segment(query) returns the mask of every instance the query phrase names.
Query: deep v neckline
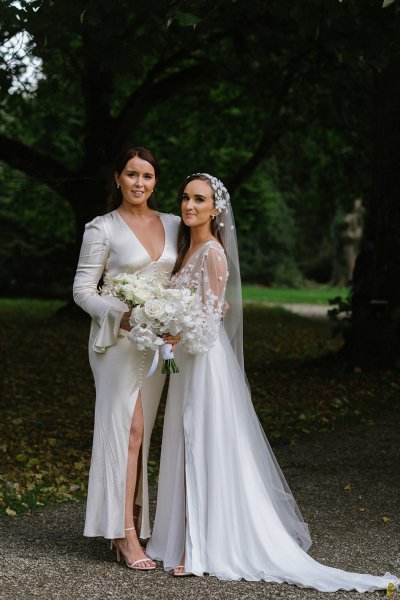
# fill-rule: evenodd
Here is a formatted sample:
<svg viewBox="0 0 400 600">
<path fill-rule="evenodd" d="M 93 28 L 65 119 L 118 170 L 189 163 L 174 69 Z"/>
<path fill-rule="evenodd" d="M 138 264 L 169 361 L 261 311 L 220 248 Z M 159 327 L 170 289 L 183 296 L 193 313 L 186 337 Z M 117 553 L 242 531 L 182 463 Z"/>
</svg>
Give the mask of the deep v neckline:
<svg viewBox="0 0 400 600">
<path fill-rule="evenodd" d="M 167 237 L 165 225 L 161 214 L 157 212 L 161 222 L 164 233 L 164 243 L 162 251 L 158 258 L 155 260 L 153 260 L 150 254 L 144 245 L 139 239 L 137 235 L 125 220 L 116 208 L 115 212 L 126 227 L 127 227 L 138 243 L 143 249 L 150 259 L 151 263 L 156 263 L 160 260 L 164 253 L 166 248 L 167 241 Z"/>
</svg>

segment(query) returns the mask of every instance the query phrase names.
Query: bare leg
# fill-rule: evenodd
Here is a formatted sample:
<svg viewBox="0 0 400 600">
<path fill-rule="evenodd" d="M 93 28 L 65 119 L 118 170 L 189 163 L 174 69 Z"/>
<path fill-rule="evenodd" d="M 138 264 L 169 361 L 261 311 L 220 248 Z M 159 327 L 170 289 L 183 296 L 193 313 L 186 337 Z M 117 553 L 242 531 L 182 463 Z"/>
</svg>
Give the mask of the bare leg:
<svg viewBox="0 0 400 600">
<path fill-rule="evenodd" d="M 125 537 L 116 541 L 117 547 L 124 556 L 128 563 L 144 559 L 138 565 L 139 567 L 146 566 L 153 566 L 156 564 L 146 556 L 139 542 L 137 534 L 134 525 L 134 499 L 138 473 L 140 473 L 140 469 L 138 469 L 138 462 L 143 436 L 143 431 L 144 427 L 141 397 L 139 392 L 132 420 L 129 438 L 127 474 L 126 485 L 125 510 Z"/>
<path fill-rule="evenodd" d="M 136 501 L 138 497 L 138 493 L 139 485 L 142 469 L 142 446 L 141 446 L 138 457 L 137 464 L 138 465 L 136 479 L 136 484 L 134 494 L 134 500 Z M 134 503 L 133 508 L 133 521 L 135 528 L 138 539 L 140 535 L 139 516 L 141 511 L 141 505 Z"/>
</svg>

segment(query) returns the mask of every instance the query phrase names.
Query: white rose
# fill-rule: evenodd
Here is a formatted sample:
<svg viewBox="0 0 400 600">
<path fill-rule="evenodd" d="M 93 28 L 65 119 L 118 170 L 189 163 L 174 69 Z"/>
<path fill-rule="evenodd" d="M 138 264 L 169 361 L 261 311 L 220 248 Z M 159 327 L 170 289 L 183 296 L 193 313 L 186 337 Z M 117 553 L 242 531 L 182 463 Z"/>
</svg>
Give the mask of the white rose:
<svg viewBox="0 0 400 600">
<path fill-rule="evenodd" d="M 144 310 L 147 316 L 153 319 L 160 319 L 165 313 L 165 304 L 163 301 L 155 299 L 151 299 L 144 303 Z"/>
<path fill-rule="evenodd" d="M 126 298 L 126 300 L 130 302 L 134 302 L 135 286 L 135 285 L 130 283 L 120 287 L 120 289 L 118 289 L 118 293 Z"/>
<path fill-rule="evenodd" d="M 119 274 L 111 280 L 115 283 L 119 283 L 124 284 L 129 283 L 131 278 L 130 278 L 129 274 L 128 274 L 124 272 Z"/>
<path fill-rule="evenodd" d="M 170 300 L 170 301 L 167 300 L 164 307 L 165 313 L 169 314 L 170 315 L 176 314 L 182 308 L 180 303 L 177 301 Z"/>
<path fill-rule="evenodd" d="M 144 307 L 138 306 L 133 309 L 130 320 L 130 324 L 134 325 L 139 324 L 145 324 L 147 320 L 147 316 L 143 308 Z"/>
<path fill-rule="evenodd" d="M 182 290 L 178 289 L 171 288 L 167 288 L 165 291 L 165 297 L 168 299 L 176 299 L 174 298 L 180 299 L 182 295 Z"/>
<path fill-rule="evenodd" d="M 123 296 L 123 288 L 124 288 L 123 284 L 119 283 L 113 286 L 113 293 L 118 297 L 120 297 L 122 294 Z"/>
<path fill-rule="evenodd" d="M 144 304 L 149 300 L 151 296 L 151 292 L 149 288 L 144 286 L 135 286 L 135 288 L 133 296 L 133 301 L 138 304 Z"/>
</svg>

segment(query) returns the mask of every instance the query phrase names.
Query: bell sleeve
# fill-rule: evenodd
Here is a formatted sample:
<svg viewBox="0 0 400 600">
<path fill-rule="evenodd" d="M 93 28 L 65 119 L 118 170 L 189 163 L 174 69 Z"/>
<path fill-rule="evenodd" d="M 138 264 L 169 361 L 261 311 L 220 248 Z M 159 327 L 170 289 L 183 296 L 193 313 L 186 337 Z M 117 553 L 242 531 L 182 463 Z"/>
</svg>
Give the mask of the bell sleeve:
<svg viewBox="0 0 400 600">
<path fill-rule="evenodd" d="M 114 306 L 107 300 L 99 295 L 98 284 L 103 274 L 109 253 L 110 241 L 101 218 L 97 217 L 86 225 L 81 248 L 78 264 L 73 286 L 73 297 L 75 302 L 79 306 L 93 318 L 95 336 L 92 343 L 92 349 L 98 353 L 104 353 L 107 347 L 116 344 L 121 320 L 124 313 L 127 309 Z"/>
</svg>

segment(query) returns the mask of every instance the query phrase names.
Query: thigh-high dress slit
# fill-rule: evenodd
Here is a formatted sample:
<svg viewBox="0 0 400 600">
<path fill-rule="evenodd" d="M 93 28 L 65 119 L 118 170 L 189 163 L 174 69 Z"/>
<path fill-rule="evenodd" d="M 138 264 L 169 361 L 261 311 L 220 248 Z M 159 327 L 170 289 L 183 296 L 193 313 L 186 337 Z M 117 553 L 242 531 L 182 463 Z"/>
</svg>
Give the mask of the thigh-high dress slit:
<svg viewBox="0 0 400 600">
<path fill-rule="evenodd" d="M 154 354 L 151 350 L 140 351 L 127 339 L 124 331 L 119 328 L 123 313 L 128 310 L 127 306 L 108 292 L 108 281 L 121 272 L 138 273 L 150 278 L 169 276 L 176 259 L 176 241 L 179 218 L 169 214 L 159 214 L 164 229 L 165 237 L 163 252 L 157 261 L 152 261 L 146 250 L 116 210 L 101 217 L 97 217 L 86 226 L 74 286 L 74 299 L 92 318 L 89 340 L 89 360 L 95 381 L 96 397 L 92 455 L 89 478 L 84 536 L 101 536 L 112 539 L 124 537 L 126 477 L 130 428 L 139 390 L 141 394 L 144 423 L 144 429 L 141 453 L 141 465 L 137 465 L 140 476 L 135 503 L 141 507 L 139 518 L 141 538 L 150 536 L 147 472 L 147 466 L 150 438 L 165 378 L 159 365 L 154 375 L 147 379 L 146 375 L 150 368 Z M 97 288 L 101 278 L 104 284 L 101 294 Z"/>
</svg>

